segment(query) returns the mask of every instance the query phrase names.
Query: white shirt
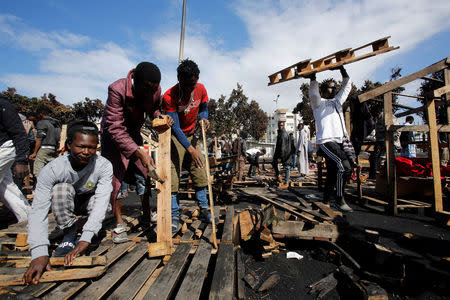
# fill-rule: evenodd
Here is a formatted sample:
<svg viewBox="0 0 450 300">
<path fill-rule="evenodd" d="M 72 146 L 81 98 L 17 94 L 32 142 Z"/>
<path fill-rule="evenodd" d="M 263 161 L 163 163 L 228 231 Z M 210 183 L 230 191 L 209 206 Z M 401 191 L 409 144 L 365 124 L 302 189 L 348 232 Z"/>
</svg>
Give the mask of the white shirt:
<svg viewBox="0 0 450 300">
<path fill-rule="evenodd" d="M 342 143 L 343 137 L 348 135 L 345 127 L 342 106 L 351 91 L 352 83 L 349 77 L 343 78 L 341 89 L 333 99 L 322 99 L 319 92 L 319 85 L 316 80 L 312 80 L 310 84 L 309 96 L 317 128 L 316 140 L 316 144 L 322 144 L 328 142 L 333 142 Z"/>
</svg>

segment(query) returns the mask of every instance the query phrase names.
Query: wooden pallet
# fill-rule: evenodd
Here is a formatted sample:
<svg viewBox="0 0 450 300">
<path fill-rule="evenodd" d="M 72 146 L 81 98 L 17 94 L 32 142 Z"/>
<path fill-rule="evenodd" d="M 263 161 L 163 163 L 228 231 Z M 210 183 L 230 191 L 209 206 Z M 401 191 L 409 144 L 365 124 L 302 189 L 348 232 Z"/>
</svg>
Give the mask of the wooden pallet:
<svg viewBox="0 0 450 300">
<path fill-rule="evenodd" d="M 129 234 L 130 241 L 122 244 L 114 244 L 109 240 L 105 240 L 91 255 L 108 257 L 102 274 L 89 280 L 75 280 L 59 282 L 45 282 L 27 287 L 19 286 L 12 287 L 17 291 L 45 299 L 141 299 L 145 298 L 156 299 L 198 299 L 209 295 L 210 299 L 232 299 L 234 294 L 234 255 L 233 232 L 234 210 L 233 205 L 225 209 L 215 208 L 216 214 L 223 222 L 219 223 L 217 235 L 219 245 L 219 249 L 214 251 L 210 239 L 212 229 L 210 225 L 197 220 L 184 227 L 173 239 L 174 243 L 172 255 L 164 257 L 154 258 L 148 258 L 148 243 L 144 240 L 150 229 L 142 230 Z"/>
<path fill-rule="evenodd" d="M 308 74 L 320 72 L 358 61 L 364 59 L 394 50 L 398 49 L 398 47 L 389 46 L 388 40 L 391 36 L 387 36 L 354 49 L 350 48 L 344 49 L 326 56 L 314 61 L 310 59 L 303 60 L 268 76 L 269 77 L 269 81 L 268 85 L 272 85 L 294 79 L 300 78 Z M 371 52 L 358 55 L 355 53 L 371 46 L 372 51 Z"/>
</svg>

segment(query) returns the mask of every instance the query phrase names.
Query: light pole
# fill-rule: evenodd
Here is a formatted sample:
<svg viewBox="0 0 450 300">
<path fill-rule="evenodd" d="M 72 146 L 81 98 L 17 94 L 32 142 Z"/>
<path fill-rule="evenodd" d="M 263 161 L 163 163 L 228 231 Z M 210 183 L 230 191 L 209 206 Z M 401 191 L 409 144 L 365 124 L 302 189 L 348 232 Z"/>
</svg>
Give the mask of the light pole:
<svg viewBox="0 0 450 300">
<path fill-rule="evenodd" d="M 182 17 L 181 28 L 180 43 L 179 56 L 178 63 L 180 64 L 183 58 L 184 42 L 185 23 L 186 4 L 186 0 L 183 0 L 183 8 Z"/>
<path fill-rule="evenodd" d="M 277 111 L 278 100 L 280 95 L 277 95 L 277 98 L 274 100 L 272 101 L 276 102 L 276 109 Z"/>
</svg>

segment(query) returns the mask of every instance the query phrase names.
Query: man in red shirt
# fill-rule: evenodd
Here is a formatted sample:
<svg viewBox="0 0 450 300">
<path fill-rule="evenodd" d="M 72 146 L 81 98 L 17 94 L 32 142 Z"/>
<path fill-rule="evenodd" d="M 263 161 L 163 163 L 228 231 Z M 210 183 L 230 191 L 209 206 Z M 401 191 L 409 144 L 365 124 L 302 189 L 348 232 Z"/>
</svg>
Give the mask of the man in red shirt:
<svg viewBox="0 0 450 300">
<path fill-rule="evenodd" d="M 204 166 L 204 158 L 201 152 L 200 142 L 193 138 L 197 119 L 205 123 L 207 129 L 209 126 L 207 104 L 208 98 L 206 90 L 202 83 L 198 83 L 199 75 L 200 71 L 196 63 L 187 59 L 181 62 L 177 69 L 177 73 L 178 83 L 167 91 L 163 97 L 162 109 L 175 121 L 172 127 L 171 160 L 171 172 L 172 182 L 171 186 L 172 198 L 172 231 L 177 231 L 179 226 L 179 219 L 178 194 L 180 174 L 183 167 L 190 172 L 196 192 L 196 197 L 199 203 L 201 209 L 200 218 L 207 222 L 211 222 L 211 216 L 208 210 L 208 201 L 206 195 L 206 188 L 208 183 Z"/>
</svg>

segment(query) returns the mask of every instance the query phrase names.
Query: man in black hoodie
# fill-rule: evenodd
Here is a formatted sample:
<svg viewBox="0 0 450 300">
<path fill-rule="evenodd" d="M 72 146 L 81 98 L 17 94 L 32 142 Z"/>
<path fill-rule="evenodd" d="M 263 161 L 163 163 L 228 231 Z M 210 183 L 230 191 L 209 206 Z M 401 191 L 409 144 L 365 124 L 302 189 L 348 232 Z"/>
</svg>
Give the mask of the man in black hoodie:
<svg viewBox="0 0 450 300">
<path fill-rule="evenodd" d="M 288 134 L 285 129 L 285 119 L 279 119 L 278 124 L 278 132 L 277 139 L 272 165 L 275 172 L 275 176 L 280 183 L 281 181 L 281 176 L 279 176 L 278 162 L 280 160 L 282 164 L 285 171 L 285 182 L 288 183 L 290 179 L 290 169 L 293 162 L 292 156 L 295 152 L 295 148 L 293 139 Z"/>
<path fill-rule="evenodd" d="M 40 172 L 45 165 L 57 157 L 57 151 L 59 146 L 59 142 L 61 133 L 61 126 L 59 121 L 49 116 L 51 112 L 49 108 L 45 106 L 41 105 L 37 110 L 37 118 L 38 122 L 36 126 L 37 133 L 36 136 L 36 143 L 34 151 L 29 157 L 30 160 L 35 159 L 34 166 L 34 174 L 37 179 Z"/>
</svg>

